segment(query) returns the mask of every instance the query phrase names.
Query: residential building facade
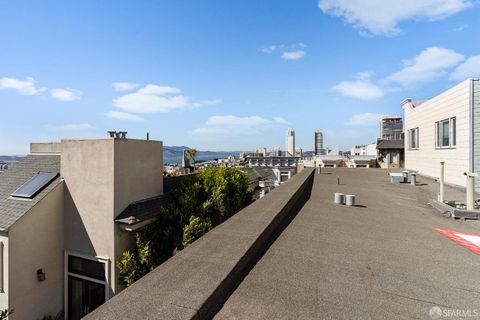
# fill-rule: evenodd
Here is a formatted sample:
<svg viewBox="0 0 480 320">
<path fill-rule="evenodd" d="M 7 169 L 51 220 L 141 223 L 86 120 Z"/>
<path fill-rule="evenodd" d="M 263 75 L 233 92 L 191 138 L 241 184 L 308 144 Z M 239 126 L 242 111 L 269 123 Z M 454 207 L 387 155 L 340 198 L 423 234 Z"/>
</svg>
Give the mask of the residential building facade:
<svg viewBox="0 0 480 320">
<path fill-rule="evenodd" d="M 405 165 L 407 169 L 418 171 L 421 175 L 438 178 L 440 171 L 440 162 L 445 162 L 445 182 L 456 185 L 466 186 L 465 172 L 475 172 L 480 173 L 480 83 L 479 79 L 468 79 L 429 100 L 424 101 L 405 99 L 401 104 L 404 110 L 405 122 Z M 478 192 L 480 189 L 480 179 L 477 179 L 476 186 Z"/>
<path fill-rule="evenodd" d="M 404 164 L 404 145 L 403 122 L 403 118 L 400 116 L 383 116 L 380 121 L 380 136 L 377 140 L 376 149 L 377 147 L 377 164 L 382 168 L 403 168 Z"/>
<path fill-rule="evenodd" d="M 303 158 L 303 152 L 302 148 L 298 147 L 296 148 L 295 149 L 295 154 L 294 156 L 301 159 Z"/>
<path fill-rule="evenodd" d="M 380 120 L 380 139 L 385 140 L 401 140 L 403 131 L 403 120 L 401 116 L 382 116 Z"/>
<path fill-rule="evenodd" d="M 375 156 L 376 154 L 376 145 L 375 143 L 373 144 L 367 144 L 355 145 L 350 151 L 351 155 L 354 156 Z"/>
<path fill-rule="evenodd" d="M 107 138 L 104 139 L 63 140 L 59 143 L 31 143 L 31 154 L 3 174 L 0 183 L 0 225 L 2 288 L 0 295 L 0 308 L 16 310 L 8 319 L 39 319 L 46 315 L 54 315 L 63 309 L 67 318 L 74 320 L 81 318 L 123 289 L 118 280 L 119 276 L 115 264 L 124 251 L 133 248 L 134 238 L 131 231 L 147 222 L 139 219 L 127 209 L 139 201 L 146 203 L 158 200 L 163 194 L 163 148 L 162 141 Z M 38 192 L 27 194 L 23 191 L 32 189 L 44 176 L 52 178 L 42 184 Z"/>
</svg>

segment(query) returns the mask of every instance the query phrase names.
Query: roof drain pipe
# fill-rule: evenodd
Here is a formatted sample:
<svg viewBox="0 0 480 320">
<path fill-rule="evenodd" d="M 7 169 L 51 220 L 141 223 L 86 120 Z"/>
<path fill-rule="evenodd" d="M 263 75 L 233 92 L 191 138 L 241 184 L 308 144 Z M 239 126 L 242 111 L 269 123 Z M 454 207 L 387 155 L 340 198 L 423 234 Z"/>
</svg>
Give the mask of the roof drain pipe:
<svg viewBox="0 0 480 320">
<path fill-rule="evenodd" d="M 468 172 L 470 173 L 465 173 L 465 174 L 467 178 L 467 184 L 466 205 L 466 209 L 469 210 L 474 210 L 475 194 L 475 178 L 479 175 L 476 173 Z"/>
<path fill-rule="evenodd" d="M 438 201 L 443 203 L 444 201 L 444 171 L 445 163 L 446 162 L 442 161 L 440 163 L 440 173 L 439 184 L 440 184 L 439 188 Z"/>
</svg>

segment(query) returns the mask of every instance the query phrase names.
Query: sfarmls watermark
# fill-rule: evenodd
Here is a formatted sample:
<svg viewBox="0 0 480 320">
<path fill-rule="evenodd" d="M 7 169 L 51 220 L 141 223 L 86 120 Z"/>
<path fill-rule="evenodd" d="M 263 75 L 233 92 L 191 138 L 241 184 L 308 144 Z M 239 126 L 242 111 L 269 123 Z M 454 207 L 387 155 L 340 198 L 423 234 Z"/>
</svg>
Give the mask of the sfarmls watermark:
<svg viewBox="0 0 480 320">
<path fill-rule="evenodd" d="M 430 309 L 429 314 L 432 319 L 451 318 L 480 318 L 480 309 L 460 309 L 442 308 L 435 306 Z"/>
</svg>

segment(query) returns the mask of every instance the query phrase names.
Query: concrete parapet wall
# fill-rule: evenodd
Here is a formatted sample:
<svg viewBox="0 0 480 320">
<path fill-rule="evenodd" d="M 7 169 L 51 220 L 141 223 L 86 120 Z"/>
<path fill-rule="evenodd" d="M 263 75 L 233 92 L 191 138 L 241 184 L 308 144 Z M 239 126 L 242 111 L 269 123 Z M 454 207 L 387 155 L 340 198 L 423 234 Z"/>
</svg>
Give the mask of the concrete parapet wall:
<svg viewBox="0 0 480 320">
<path fill-rule="evenodd" d="M 61 152 L 61 144 L 58 142 L 45 142 L 37 143 L 34 142 L 30 143 L 30 153 L 51 153 L 60 154 Z"/>
<path fill-rule="evenodd" d="M 307 168 L 263 198 L 258 200 L 215 228 L 192 244 L 90 314 L 85 319 L 211 319 L 250 271 L 310 197 L 314 175 L 313 168 Z"/>
</svg>

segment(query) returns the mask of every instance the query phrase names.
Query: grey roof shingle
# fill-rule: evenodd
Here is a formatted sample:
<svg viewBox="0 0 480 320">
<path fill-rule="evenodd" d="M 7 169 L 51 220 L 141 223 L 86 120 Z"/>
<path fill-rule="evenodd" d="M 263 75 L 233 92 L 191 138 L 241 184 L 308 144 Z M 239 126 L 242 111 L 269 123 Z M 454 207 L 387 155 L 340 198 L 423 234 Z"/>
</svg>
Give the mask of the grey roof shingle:
<svg viewBox="0 0 480 320">
<path fill-rule="evenodd" d="M 0 229 L 7 230 L 19 219 L 42 199 L 61 182 L 61 178 L 58 177 L 32 199 L 28 200 L 13 199 L 9 196 L 23 184 L 39 172 L 60 172 L 60 155 L 29 155 L 12 166 L 0 175 Z"/>
<path fill-rule="evenodd" d="M 386 140 L 378 139 L 377 142 L 377 149 L 404 149 L 404 140 Z"/>
<path fill-rule="evenodd" d="M 172 199 L 170 194 L 164 194 L 156 197 L 142 200 L 131 203 L 126 209 L 119 214 L 115 220 L 117 222 L 130 225 L 136 224 L 150 219 L 158 217 L 162 212 L 162 208 L 166 207 L 172 203 Z"/>
<path fill-rule="evenodd" d="M 267 180 L 275 180 L 275 176 L 272 168 L 256 167 L 246 167 L 241 169 L 248 174 L 249 178 L 249 184 L 254 184 L 258 182 L 258 181 Z"/>
</svg>

